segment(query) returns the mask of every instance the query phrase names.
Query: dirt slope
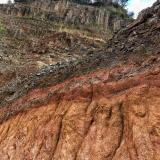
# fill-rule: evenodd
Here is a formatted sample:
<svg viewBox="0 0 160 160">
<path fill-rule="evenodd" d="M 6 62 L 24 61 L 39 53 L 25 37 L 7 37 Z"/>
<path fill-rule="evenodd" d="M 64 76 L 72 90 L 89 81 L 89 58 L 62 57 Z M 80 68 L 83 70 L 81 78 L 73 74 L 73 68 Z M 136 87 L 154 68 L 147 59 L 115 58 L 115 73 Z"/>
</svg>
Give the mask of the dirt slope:
<svg viewBox="0 0 160 160">
<path fill-rule="evenodd" d="M 69 61 L 61 61 L 53 65 L 47 66 L 35 71 L 30 75 L 18 82 L 16 78 L 9 80 L 0 88 L 1 92 L 0 124 L 0 156 L 2 160 L 99 160 L 160 160 L 160 70 L 160 1 L 158 0 L 153 6 L 142 12 L 137 20 L 126 28 L 122 30 L 111 40 L 104 46 L 95 48 L 86 53 Z"/>
</svg>

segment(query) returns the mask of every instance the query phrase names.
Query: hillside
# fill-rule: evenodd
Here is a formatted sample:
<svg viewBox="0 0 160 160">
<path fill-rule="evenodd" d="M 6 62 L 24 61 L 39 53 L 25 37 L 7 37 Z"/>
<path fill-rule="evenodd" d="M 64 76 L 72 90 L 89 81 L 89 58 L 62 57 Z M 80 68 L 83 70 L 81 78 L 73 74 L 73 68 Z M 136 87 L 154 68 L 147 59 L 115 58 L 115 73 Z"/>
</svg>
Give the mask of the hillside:
<svg viewBox="0 0 160 160">
<path fill-rule="evenodd" d="M 50 159 L 59 160 L 160 160 L 160 152 L 160 77 L 160 1 L 158 0 L 153 6 L 142 11 L 137 20 L 118 31 L 109 41 L 100 36 L 98 37 L 95 31 L 90 35 L 82 34 L 81 30 L 73 33 L 59 30 L 54 21 L 47 19 L 45 21 L 35 17 L 19 16 L 12 14 L 12 10 L 15 14 L 15 6 L 9 6 L 11 13 L 6 13 L 6 6 L 2 6 L 0 34 L 1 35 L 0 50 L 1 57 L 0 78 L 0 142 L 0 156 L 2 160 L 52 160 Z M 15 4 L 21 10 L 22 4 Z M 68 27 L 72 31 L 75 29 Z"/>
<path fill-rule="evenodd" d="M 63 63 L 69 65 L 73 62 L 78 60 L 79 62 L 84 56 L 84 58 L 93 52 L 97 50 L 97 52 L 101 49 L 112 36 L 115 31 L 114 26 L 122 21 L 125 24 L 130 22 L 121 17 L 117 19 L 119 15 L 111 17 L 112 12 L 106 8 L 101 8 L 94 6 L 84 5 L 63 1 L 32 1 L 34 2 L 0 5 L 0 24 L 2 29 L 0 41 L 1 49 L 0 55 L 1 59 L 0 64 L 1 69 L 0 72 L 0 77 L 1 81 L 0 86 L 8 85 L 11 83 L 24 85 L 22 82 L 36 74 L 43 73 L 40 69 L 50 68 L 50 66 Z M 77 24 L 73 23 L 73 17 L 68 17 L 71 12 Z M 96 25 L 91 24 L 94 19 L 96 24 Z M 109 18 L 106 24 L 105 20 L 107 17 Z M 88 24 L 82 23 L 82 18 L 84 22 L 88 22 Z M 50 18 L 49 14 L 52 15 L 53 19 Z M 102 29 L 101 27 L 103 23 L 104 27 Z M 113 9 L 113 5 L 109 7 Z M 112 24 L 109 29 L 109 24 Z M 80 10 L 78 12 L 74 10 Z M 84 19 L 88 18 L 88 20 Z"/>
<path fill-rule="evenodd" d="M 68 1 L 63 0 L 57 1 L 50 0 L 46 1 L 36 1 L 38 0 L 32 1 L 32 0 L 28 2 L 18 3 L 7 5 L 0 5 L 1 11 L 13 16 L 24 17 L 28 18 L 33 19 L 43 20 L 43 24 L 47 20 L 54 22 L 56 25 L 60 25 L 64 27 L 72 27 L 72 29 L 77 29 L 86 30 L 97 33 L 98 31 L 97 36 L 99 33 L 101 37 L 105 34 L 106 38 L 107 37 L 106 33 L 107 34 L 114 32 L 127 25 L 129 21 L 129 18 L 126 10 L 119 6 L 109 5 L 102 7 L 103 6 L 82 5 Z M 112 35 L 107 35 L 110 36 Z"/>
</svg>

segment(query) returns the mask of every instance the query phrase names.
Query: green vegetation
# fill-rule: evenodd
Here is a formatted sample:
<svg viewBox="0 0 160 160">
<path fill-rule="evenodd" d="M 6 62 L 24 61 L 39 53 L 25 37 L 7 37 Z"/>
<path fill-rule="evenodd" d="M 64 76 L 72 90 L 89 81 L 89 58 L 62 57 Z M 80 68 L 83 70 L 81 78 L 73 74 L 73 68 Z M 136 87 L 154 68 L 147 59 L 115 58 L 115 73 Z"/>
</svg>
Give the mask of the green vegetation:
<svg viewBox="0 0 160 160">
<path fill-rule="evenodd" d="M 113 5 L 109 5 L 111 6 L 105 6 L 106 10 L 108 10 L 111 14 L 111 16 L 115 17 L 119 17 L 124 18 L 122 19 L 128 18 L 127 11 L 128 10 L 126 10 L 122 7 L 118 5 L 117 6 Z"/>
<path fill-rule="evenodd" d="M 110 11 L 111 15 L 111 16 L 116 17 L 124 18 L 125 19 L 130 18 L 133 16 L 128 16 L 127 11 L 125 8 L 126 4 L 127 4 L 128 0 L 113 0 L 115 1 L 111 0 L 94 0 L 94 3 L 91 3 L 91 0 L 69 0 L 76 3 L 87 5 L 88 3 L 89 5 L 98 7 L 103 8 L 109 11 Z"/>
<path fill-rule="evenodd" d="M 39 37 L 43 36 L 44 34 L 48 35 L 52 32 L 54 31 L 65 32 L 75 35 L 79 35 L 81 37 L 85 37 L 91 39 L 96 39 L 101 41 L 105 41 L 111 38 L 113 34 L 112 33 L 110 30 L 104 30 L 104 27 L 99 24 L 97 24 L 94 22 L 90 24 L 86 25 L 88 24 L 83 25 L 79 23 L 73 23 L 75 24 L 60 22 L 50 21 L 46 19 L 42 20 L 38 18 L 24 17 L 16 17 L 14 18 L 18 21 L 26 21 L 24 22 L 31 25 L 35 27 L 33 29 L 32 27 L 32 32 L 27 34 L 27 36 L 30 36 L 30 34 L 38 38 Z"/>
<path fill-rule="evenodd" d="M 114 4 L 118 4 L 124 7 L 125 6 L 126 6 L 129 0 L 70 0 L 70 1 L 81 4 L 87 4 L 100 6 Z"/>
<path fill-rule="evenodd" d="M 0 22 L 0 38 L 6 33 L 6 29 L 4 25 Z"/>
</svg>

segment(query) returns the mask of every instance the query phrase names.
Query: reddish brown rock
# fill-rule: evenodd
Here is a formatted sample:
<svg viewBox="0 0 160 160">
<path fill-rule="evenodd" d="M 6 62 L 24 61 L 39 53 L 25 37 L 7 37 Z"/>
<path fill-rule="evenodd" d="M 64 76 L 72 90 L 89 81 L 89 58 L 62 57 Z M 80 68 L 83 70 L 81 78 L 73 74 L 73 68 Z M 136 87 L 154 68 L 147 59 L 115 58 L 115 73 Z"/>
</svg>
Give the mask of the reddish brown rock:
<svg viewBox="0 0 160 160">
<path fill-rule="evenodd" d="M 97 50 L 87 54 L 83 57 L 67 63 L 62 62 L 36 72 L 32 71 L 33 75 L 24 79 L 18 83 L 15 79 L 7 81 L 5 85 L 0 88 L 0 96 L 1 100 L 0 105 L 0 159 L 5 160 L 160 160 L 160 72 L 159 41 L 159 19 L 157 9 L 159 10 L 160 5 L 158 0 L 150 10 L 149 8 L 150 16 L 146 18 L 143 18 L 143 12 L 140 18 L 135 23 L 124 30 L 119 32 L 112 40 L 108 42 L 108 45 L 97 53 Z"/>
<path fill-rule="evenodd" d="M 33 90 L 7 107 L 1 108 L 1 120 L 13 113 L 17 114 L 11 117 L 7 121 L 3 121 L 0 127 L 0 154 L 2 159 L 40 159 L 63 159 L 67 160 L 75 159 L 82 160 L 87 159 L 91 159 L 95 160 L 100 159 L 129 160 L 136 159 L 158 160 L 160 157 L 159 151 L 160 147 L 160 137 L 159 132 L 160 122 L 159 120 L 160 116 L 159 112 L 160 100 L 160 71 L 158 66 L 154 71 L 117 81 L 107 82 L 107 71 L 100 71 L 95 74 L 90 74 L 87 78 L 86 76 L 74 79 L 67 82 L 62 86 L 62 84 L 44 89 Z M 41 104 L 37 101 L 41 100 Z"/>
</svg>

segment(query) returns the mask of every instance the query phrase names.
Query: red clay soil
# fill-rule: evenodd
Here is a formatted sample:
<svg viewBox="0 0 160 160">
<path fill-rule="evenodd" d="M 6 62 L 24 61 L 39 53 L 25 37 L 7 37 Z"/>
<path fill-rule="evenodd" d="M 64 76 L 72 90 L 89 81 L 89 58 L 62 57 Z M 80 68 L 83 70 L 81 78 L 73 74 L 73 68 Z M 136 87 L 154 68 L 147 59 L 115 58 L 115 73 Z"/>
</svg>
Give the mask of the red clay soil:
<svg viewBox="0 0 160 160">
<path fill-rule="evenodd" d="M 80 60 L 71 61 L 70 63 L 59 63 L 46 68 L 37 73 L 33 73 L 31 78 L 26 79 L 20 83 L 15 77 L 0 88 L 0 160 L 160 160 L 160 44 L 160 29 L 160 1 L 158 0 L 153 7 L 149 8 L 139 16 L 138 20 L 127 28 L 121 31 L 110 41 L 105 49 L 88 54 Z"/>
<path fill-rule="evenodd" d="M 119 74 L 129 73 L 134 66 L 130 65 L 115 68 L 111 70 L 100 70 L 94 73 L 82 77 L 74 78 L 56 86 L 51 86 L 47 88 L 37 89 L 33 89 L 26 95 L 17 100 L 7 107 L 1 108 L 0 113 L 1 120 L 0 133 L 0 156 L 2 160 L 30 160 L 34 159 L 39 160 L 48 160 L 52 159 L 59 160 L 112 160 L 160 160 L 160 155 L 159 151 L 160 149 L 160 101 L 160 67 L 156 65 L 152 67 L 152 69 L 136 75 L 128 75 L 117 82 L 113 77 Z M 8 116 L 8 120 L 4 119 Z"/>
</svg>

